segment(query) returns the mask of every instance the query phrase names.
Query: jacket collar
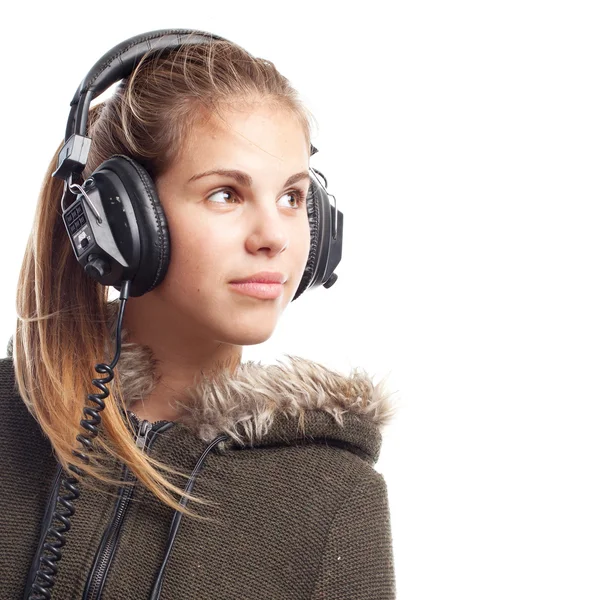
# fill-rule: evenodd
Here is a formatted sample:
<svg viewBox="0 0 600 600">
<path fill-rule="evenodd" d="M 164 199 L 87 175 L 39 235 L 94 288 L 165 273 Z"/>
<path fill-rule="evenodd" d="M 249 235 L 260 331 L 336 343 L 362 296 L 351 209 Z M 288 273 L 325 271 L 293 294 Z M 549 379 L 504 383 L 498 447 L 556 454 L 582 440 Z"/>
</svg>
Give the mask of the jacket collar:
<svg viewBox="0 0 600 600">
<path fill-rule="evenodd" d="M 233 374 L 225 370 L 210 376 L 199 373 L 193 383 L 171 401 L 182 412 L 178 421 L 207 443 L 222 432 L 231 438 L 230 447 L 252 447 L 270 445 L 288 445 L 309 441 L 342 446 L 372 463 L 377 461 L 382 440 L 381 433 L 396 414 L 391 395 L 383 381 L 376 384 L 362 369 L 355 369 L 347 376 L 303 357 L 286 354 L 287 361 L 278 360 L 276 364 L 266 365 L 252 361 L 242 362 Z M 123 341 L 121 355 L 117 366 L 127 406 L 148 394 L 156 384 L 156 362 L 149 347 L 125 341 L 127 333 L 124 328 L 122 332 Z"/>
<path fill-rule="evenodd" d="M 227 370 L 208 376 L 199 371 L 194 383 L 170 401 L 182 413 L 177 421 L 207 444 L 223 432 L 231 438 L 223 447 L 237 448 L 307 443 L 319 443 L 338 446 L 353 452 L 371 464 L 378 460 L 382 441 L 382 431 L 394 418 L 397 408 L 384 380 L 377 383 L 361 368 L 355 368 L 347 375 L 331 369 L 317 362 L 297 356 L 285 354 L 287 361 L 278 360 L 276 364 L 265 365 L 252 361 L 242 362 L 232 374 Z M 149 347 L 128 341 L 128 331 L 123 327 L 121 353 L 117 366 L 126 407 L 150 393 L 158 381 L 155 359 Z M 12 355 L 12 337 L 7 350 Z M 112 356 L 114 348 L 107 354 Z"/>
</svg>

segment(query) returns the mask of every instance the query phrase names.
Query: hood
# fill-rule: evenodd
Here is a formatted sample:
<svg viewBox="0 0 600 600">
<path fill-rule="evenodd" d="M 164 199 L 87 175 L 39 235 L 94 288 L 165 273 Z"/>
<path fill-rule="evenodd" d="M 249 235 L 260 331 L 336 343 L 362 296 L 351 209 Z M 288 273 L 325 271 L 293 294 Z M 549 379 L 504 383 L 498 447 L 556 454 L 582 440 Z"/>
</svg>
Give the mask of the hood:
<svg viewBox="0 0 600 600">
<path fill-rule="evenodd" d="M 306 358 L 285 354 L 285 360 L 278 360 L 277 364 L 267 365 L 252 361 L 242 362 L 233 374 L 226 370 L 209 377 L 200 373 L 192 384 L 170 402 L 182 411 L 178 421 L 190 428 L 196 436 L 208 443 L 221 433 L 227 434 L 231 439 L 225 446 L 239 447 L 290 444 L 309 441 L 345 447 L 373 464 L 378 460 L 382 438 L 382 431 L 394 417 L 395 411 L 391 393 L 387 390 L 383 381 L 376 384 L 362 369 L 356 368 L 347 376 Z M 125 342 L 118 365 L 124 396 L 128 405 L 143 397 L 156 385 L 155 362 L 149 347 Z"/>
<path fill-rule="evenodd" d="M 227 434 L 230 439 L 223 444 L 223 449 L 309 443 L 321 443 L 346 448 L 373 465 L 379 458 L 383 430 L 393 420 L 397 408 L 384 380 L 377 383 L 361 368 L 353 368 L 349 374 L 343 374 L 314 361 L 285 353 L 285 359 L 267 365 L 253 361 L 242 362 L 233 373 L 227 370 L 208 376 L 199 371 L 193 383 L 170 401 L 172 405 L 178 407 L 180 414 L 178 421 L 207 443 L 220 434 Z M 150 348 L 127 340 L 127 330 L 123 327 L 121 354 L 117 365 L 126 406 L 145 397 L 158 383 L 157 362 Z M 7 348 L 11 355 L 12 338 Z"/>
</svg>

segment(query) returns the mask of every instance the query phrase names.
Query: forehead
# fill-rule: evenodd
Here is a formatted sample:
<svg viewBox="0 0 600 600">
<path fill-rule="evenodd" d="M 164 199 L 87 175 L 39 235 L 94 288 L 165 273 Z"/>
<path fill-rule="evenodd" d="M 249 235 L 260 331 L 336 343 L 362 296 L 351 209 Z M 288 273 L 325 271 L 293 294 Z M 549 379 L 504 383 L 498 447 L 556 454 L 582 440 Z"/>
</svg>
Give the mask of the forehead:
<svg viewBox="0 0 600 600">
<path fill-rule="evenodd" d="M 210 150 L 211 155 L 226 154 L 230 156 L 237 154 L 255 154 L 262 153 L 265 160 L 269 155 L 276 159 L 285 160 L 291 158 L 308 160 L 310 153 L 310 145 L 304 128 L 295 114 L 287 109 L 260 104 L 254 104 L 250 106 L 221 108 L 204 118 L 200 117 L 192 122 L 187 133 L 186 146 L 189 151 Z"/>
</svg>

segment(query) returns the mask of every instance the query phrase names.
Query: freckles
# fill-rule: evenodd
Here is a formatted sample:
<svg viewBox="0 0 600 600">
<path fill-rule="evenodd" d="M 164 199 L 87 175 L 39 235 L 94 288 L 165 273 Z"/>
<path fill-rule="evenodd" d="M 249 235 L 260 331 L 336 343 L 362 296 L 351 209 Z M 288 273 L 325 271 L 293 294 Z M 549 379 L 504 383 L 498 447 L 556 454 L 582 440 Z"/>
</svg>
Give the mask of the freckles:
<svg viewBox="0 0 600 600">
<path fill-rule="evenodd" d="M 178 271 L 191 281 L 191 290 L 201 291 L 198 286 L 199 280 L 206 281 L 222 270 L 222 265 L 227 262 L 227 254 L 218 243 L 218 240 L 195 230 L 180 234 L 181 238 L 176 256 L 176 260 L 178 264 Z"/>
<path fill-rule="evenodd" d="M 206 242 L 206 237 L 203 233 L 202 229 L 190 218 L 183 218 L 175 223 L 173 227 L 170 227 L 170 236 L 172 247 L 177 249 L 177 253 L 181 255 L 181 260 L 187 262 L 192 258 L 202 252 Z"/>
</svg>

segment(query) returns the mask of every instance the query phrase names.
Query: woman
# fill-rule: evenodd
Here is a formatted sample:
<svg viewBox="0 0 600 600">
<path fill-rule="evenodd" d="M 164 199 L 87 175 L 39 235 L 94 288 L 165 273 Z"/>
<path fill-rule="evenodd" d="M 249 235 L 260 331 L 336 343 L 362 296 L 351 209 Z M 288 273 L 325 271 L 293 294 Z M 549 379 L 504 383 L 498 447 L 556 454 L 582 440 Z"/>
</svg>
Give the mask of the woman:
<svg viewBox="0 0 600 600">
<path fill-rule="evenodd" d="M 329 226 L 328 214 L 317 218 L 317 184 L 309 174 L 310 142 L 309 115 L 288 82 L 270 63 L 219 37 L 187 30 L 164 30 L 130 38 L 102 57 L 83 81 L 73 102 L 66 135 L 46 174 L 20 276 L 17 300 L 19 319 L 5 359 L 0 360 L 2 488 L 0 492 L 4 551 L 0 559 L 1 598 L 206 599 L 381 599 L 394 597 L 394 574 L 386 482 L 373 467 L 379 455 L 382 429 L 394 415 L 389 393 L 360 372 L 345 376 L 307 359 L 291 356 L 288 364 L 264 365 L 241 361 L 242 347 L 269 339 L 285 306 L 309 287 L 332 284 L 338 258 L 321 259 L 324 228 Z M 89 100 L 111 84 L 122 79 L 113 96 L 89 110 Z M 93 380 L 102 393 L 91 393 L 92 366 L 106 377 Z M 109 287 L 120 289 L 120 299 L 108 301 Z M 98 363 L 100 347 L 105 359 L 115 352 L 112 364 Z"/>
</svg>

